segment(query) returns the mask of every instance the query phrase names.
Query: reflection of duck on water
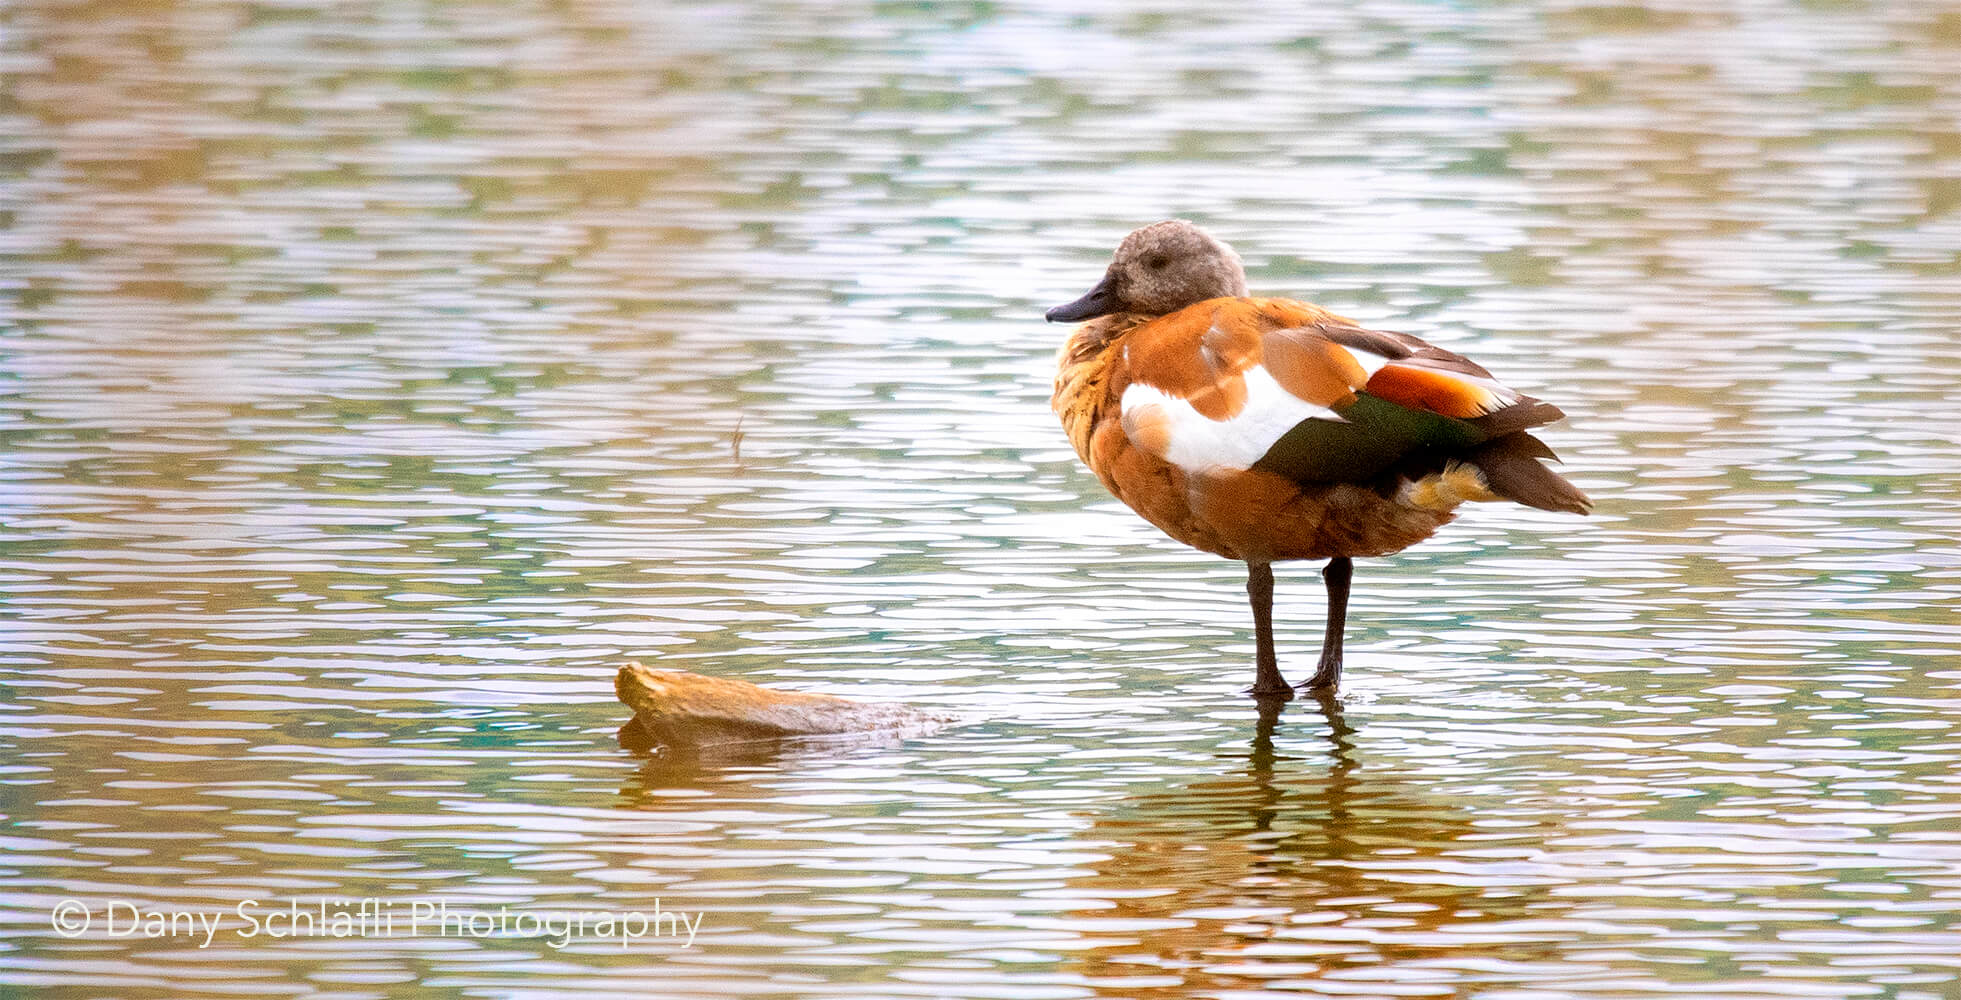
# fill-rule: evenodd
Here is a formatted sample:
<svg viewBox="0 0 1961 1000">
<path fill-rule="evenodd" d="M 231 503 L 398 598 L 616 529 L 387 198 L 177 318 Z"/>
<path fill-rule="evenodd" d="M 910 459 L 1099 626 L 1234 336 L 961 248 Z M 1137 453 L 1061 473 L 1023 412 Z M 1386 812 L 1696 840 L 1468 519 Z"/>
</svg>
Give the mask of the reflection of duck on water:
<svg viewBox="0 0 1961 1000">
<path fill-rule="evenodd" d="M 1135 796 L 1094 822 L 1085 839 L 1115 843 L 1089 876 L 1070 880 L 1068 894 L 1095 904 L 1073 912 L 1090 930 L 1071 970 L 1091 979 L 1126 978 L 1122 996 L 1187 998 L 1195 990 L 1256 988 L 1284 967 L 1290 978 L 1310 978 L 1332 967 L 1398 958 L 1413 959 L 1462 951 L 1457 944 L 1411 942 L 1439 929 L 1519 917 L 1522 899 L 1492 897 L 1490 884 L 1453 879 L 1449 860 L 1477 830 L 1466 808 L 1392 774 L 1362 767 L 1338 702 L 1322 698 L 1332 758 L 1325 763 L 1276 750 L 1272 737 L 1281 701 L 1266 702 L 1242 772 L 1224 771 L 1161 793 Z M 1177 983 L 1156 988 L 1134 984 L 1156 969 L 1174 973 Z M 1515 958 L 1542 957 L 1540 947 L 1522 941 L 1506 947 Z M 1119 930 L 1098 930 L 1108 920 Z"/>
</svg>

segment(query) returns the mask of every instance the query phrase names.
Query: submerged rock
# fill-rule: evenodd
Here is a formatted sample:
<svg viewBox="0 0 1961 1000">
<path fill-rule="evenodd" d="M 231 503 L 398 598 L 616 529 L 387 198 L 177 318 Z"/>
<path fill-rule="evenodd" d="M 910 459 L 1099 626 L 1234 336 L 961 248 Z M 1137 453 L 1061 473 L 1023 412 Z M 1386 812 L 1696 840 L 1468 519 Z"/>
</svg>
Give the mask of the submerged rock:
<svg viewBox="0 0 1961 1000">
<path fill-rule="evenodd" d="M 634 751 L 647 751 L 656 746 L 692 747 L 810 737 L 830 737 L 862 734 L 919 735 L 955 721 L 955 716 L 893 702 L 863 702 L 834 696 L 783 691 L 738 680 L 710 677 L 683 671 L 650 669 L 634 661 L 621 667 L 614 681 L 618 698 L 636 713 L 619 731 L 621 746 Z"/>
</svg>

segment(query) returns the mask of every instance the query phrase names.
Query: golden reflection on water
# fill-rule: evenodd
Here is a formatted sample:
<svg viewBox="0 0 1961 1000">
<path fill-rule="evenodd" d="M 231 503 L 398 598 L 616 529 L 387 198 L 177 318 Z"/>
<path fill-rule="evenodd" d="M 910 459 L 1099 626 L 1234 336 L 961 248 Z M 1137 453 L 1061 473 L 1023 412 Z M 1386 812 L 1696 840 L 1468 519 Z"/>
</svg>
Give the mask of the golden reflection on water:
<svg viewBox="0 0 1961 1000">
<path fill-rule="evenodd" d="M 1192 989 L 1246 989 L 1277 981 L 1355 978 L 1358 971 L 1403 968 L 1392 979 L 1420 980 L 1407 967 L 1450 955 L 1481 921 L 1524 916 L 1524 905 L 1502 880 L 1428 881 L 1399 878 L 1397 870 L 1377 871 L 1368 862 L 1390 860 L 1403 871 L 1431 871 L 1481 831 L 1461 801 L 1429 794 L 1424 782 L 1411 783 L 1392 773 L 1360 773 L 1351 729 L 1337 704 L 1323 704 L 1329 748 L 1323 760 L 1277 753 L 1273 742 L 1277 706 L 1262 712 L 1242 774 L 1219 774 L 1167 791 L 1139 795 L 1090 830 L 1090 838 L 1119 845 L 1092 877 L 1071 880 L 1069 893 L 1095 903 L 1079 914 L 1090 927 L 1106 927 L 1101 947 L 1086 954 L 1081 971 L 1090 979 L 1127 979 L 1138 996 L 1188 996 Z M 1524 940 L 1508 940 L 1514 963 L 1542 957 Z M 1363 971 L 1358 978 L 1383 980 Z"/>
<path fill-rule="evenodd" d="M 1155 5 L 38 2 L 0 7 L 0 879 L 3 988 L 167 996 L 301 992 L 722 996 L 1655 995 L 1945 998 L 1959 975 L 1961 460 L 1949 417 L 1961 395 L 1961 20 L 1940 5 L 1337 5 L 1285 11 Z M 1421 549 L 1360 568 L 1345 702 L 1261 720 L 1240 694 L 1250 650 L 1237 568 L 1172 547 L 1108 500 L 1074 461 L 1045 405 L 1056 331 L 1038 321 L 1139 220 L 1192 216 L 1236 243 L 1256 283 L 1463 350 L 1572 414 L 1549 438 L 1602 508 L 1588 521 L 1479 510 Z M 695 947 L 548 946 L 534 939 L 187 943 L 53 934 L 47 912 L 64 897 L 224 909 L 244 898 L 372 895 L 546 908 L 681 906 L 707 914 Z M 973 724 L 900 744 L 810 744 L 644 761 L 618 751 L 609 676 L 628 657 L 769 683 L 940 705 Z M 1282 655 L 1308 656 L 1321 624 L 1309 567 L 1280 581 Z"/>
</svg>

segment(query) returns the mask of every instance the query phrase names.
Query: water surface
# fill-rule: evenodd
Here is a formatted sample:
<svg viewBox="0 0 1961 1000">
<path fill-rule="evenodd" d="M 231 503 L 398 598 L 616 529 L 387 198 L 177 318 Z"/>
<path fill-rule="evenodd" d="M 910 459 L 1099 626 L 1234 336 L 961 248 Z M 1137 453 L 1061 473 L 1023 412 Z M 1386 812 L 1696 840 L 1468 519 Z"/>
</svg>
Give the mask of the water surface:
<svg viewBox="0 0 1961 1000">
<path fill-rule="evenodd" d="M 1232 5 L 23 1 L 0 11 L 0 991 L 39 996 L 1255 997 L 1953 997 L 1961 994 L 1961 343 L 1961 20 L 1939 3 L 1358 4 L 1283 14 Z M 1571 416 L 1545 435 L 1599 506 L 1592 519 L 1479 508 L 1417 550 L 1358 566 L 1342 707 L 1297 703 L 1264 726 L 1245 697 L 1253 649 L 1239 566 L 1179 548 L 1109 499 L 1079 466 L 1046 407 L 1055 329 L 1039 313 L 1082 292 L 1128 228 L 1174 214 L 1205 223 L 1245 255 L 1254 284 L 1463 351 Z M 646 761 L 617 750 L 610 673 L 625 658 L 772 684 L 955 709 L 973 723 L 907 742 Z M 194 939 L 55 933 L 61 900 L 234 915 L 241 902 L 374 898 L 478 909 L 698 913 L 693 943 L 464 935 Z M 1313 566 L 1280 573 L 1282 664 L 1304 673 L 1322 625 Z"/>
</svg>

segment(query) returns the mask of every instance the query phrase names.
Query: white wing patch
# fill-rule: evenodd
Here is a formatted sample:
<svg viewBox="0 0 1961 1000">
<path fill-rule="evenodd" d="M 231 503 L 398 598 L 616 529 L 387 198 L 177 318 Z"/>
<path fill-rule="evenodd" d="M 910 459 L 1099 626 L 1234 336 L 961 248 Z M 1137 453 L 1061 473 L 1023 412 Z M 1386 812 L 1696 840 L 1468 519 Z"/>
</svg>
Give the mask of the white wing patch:
<svg viewBox="0 0 1961 1000">
<path fill-rule="evenodd" d="M 1392 359 L 1364 350 L 1343 345 L 1338 345 L 1348 352 L 1356 361 L 1363 370 L 1365 378 L 1371 377 L 1384 366 L 1392 363 Z"/>
<path fill-rule="evenodd" d="M 1306 419 L 1343 420 L 1334 411 L 1302 400 L 1285 391 L 1262 366 L 1253 366 L 1242 373 L 1247 393 L 1244 406 L 1236 416 L 1219 422 L 1202 415 L 1187 401 L 1140 382 L 1134 382 L 1125 389 L 1121 402 L 1124 430 L 1134 444 L 1189 472 L 1251 468 L 1289 430 Z"/>
</svg>

